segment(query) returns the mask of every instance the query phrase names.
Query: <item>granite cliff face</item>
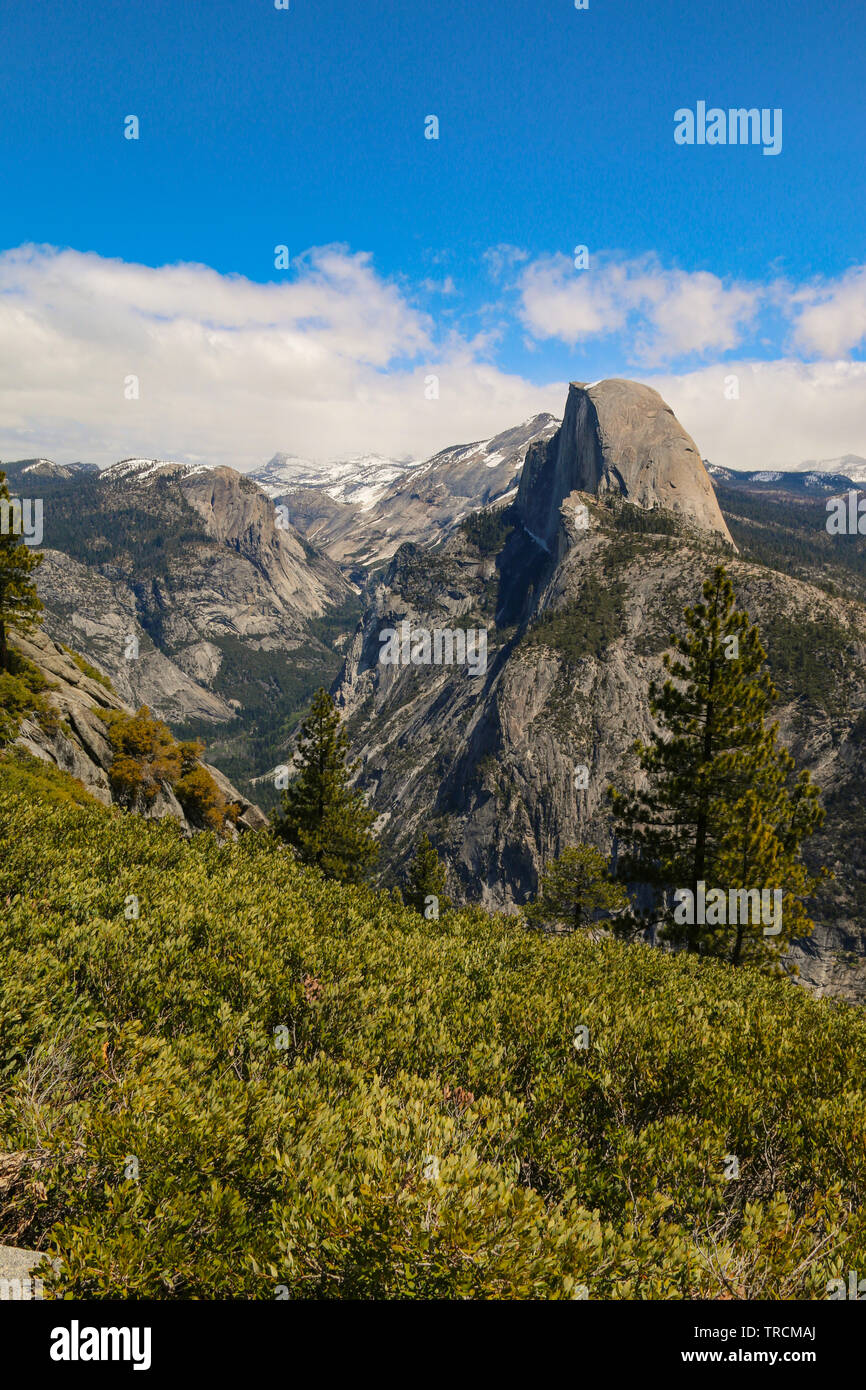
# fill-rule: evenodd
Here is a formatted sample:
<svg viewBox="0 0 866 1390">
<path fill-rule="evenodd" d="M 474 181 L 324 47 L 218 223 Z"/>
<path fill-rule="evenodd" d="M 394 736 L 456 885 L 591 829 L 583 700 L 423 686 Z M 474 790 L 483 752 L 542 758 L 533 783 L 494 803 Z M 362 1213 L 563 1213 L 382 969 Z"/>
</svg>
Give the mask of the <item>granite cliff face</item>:
<svg viewBox="0 0 866 1390">
<path fill-rule="evenodd" d="M 81 653 L 110 676 L 120 698 L 135 708 L 143 704 L 190 736 L 201 736 L 234 781 L 245 784 L 277 748 L 281 723 L 304 705 L 318 684 L 330 685 L 341 661 L 334 644 L 354 628 L 359 608 L 356 589 L 327 558 L 296 533 L 255 482 L 231 469 L 183 465 L 129 458 L 102 472 L 44 461 L 4 465 L 13 492 L 42 499 L 44 516 L 43 563 L 36 574 L 48 635 Z"/>
<path fill-rule="evenodd" d="M 231 721 L 246 704 L 243 674 L 233 675 L 248 651 L 247 666 L 274 664 L 306 663 L 325 652 L 310 625 L 354 595 L 352 587 L 334 565 L 280 521 L 272 503 L 252 481 L 232 469 L 192 467 L 149 460 L 125 460 L 101 473 L 44 467 L 36 477 L 31 465 L 5 465 L 11 487 L 44 497 L 44 560 L 36 579 L 46 610 L 45 629 L 94 661 L 110 675 L 120 695 L 131 704 L 148 704 L 162 719 L 218 722 Z"/>
<path fill-rule="evenodd" d="M 730 542 L 731 538 L 697 447 L 656 390 L 636 382 L 611 378 L 588 387 L 574 381 L 570 386 L 561 428 L 550 438 L 530 444 L 521 476 L 516 507 L 524 525 L 548 551 L 555 547 L 562 504 L 576 491 L 602 497 L 613 493 L 645 509 L 668 509 L 699 530 L 714 532 Z"/>
<path fill-rule="evenodd" d="M 400 876 L 422 831 L 428 830 L 447 866 L 454 898 L 509 910 L 535 893 L 541 869 L 568 845 L 588 840 L 608 855 L 613 848 L 606 792 L 609 783 L 624 787 L 638 773 L 632 745 L 652 732 L 647 696 L 650 681 L 664 679 L 661 658 L 686 603 L 698 599 L 702 581 L 723 555 L 718 547 L 681 536 L 623 533 L 602 505 L 590 504 L 590 528 L 575 539 L 562 562 L 531 553 L 518 525 L 497 556 L 484 555 L 464 536 L 432 554 L 408 546 L 398 553 L 351 645 L 336 696 L 344 711 L 363 786 L 379 815 L 386 867 Z M 783 739 L 821 787 L 828 809 L 828 821 L 809 851 L 836 874 L 815 911 L 819 930 L 795 952 L 803 977 L 815 990 L 866 1000 L 866 873 L 857 847 L 866 833 L 862 775 L 866 734 L 866 605 L 836 601 L 816 587 L 729 557 L 726 562 L 740 601 L 764 633 L 774 678 L 790 670 L 787 642 L 795 631 L 830 677 L 824 695 L 804 696 L 786 688 L 778 711 Z M 487 627 L 489 647 L 487 672 L 475 677 L 465 666 L 381 666 L 379 633 L 408 619 L 413 627 Z M 524 619 L 496 624 L 501 594 L 518 584 L 510 566 L 534 561 L 537 589 Z M 587 768 L 587 787 L 575 787 L 575 772 Z"/>
</svg>

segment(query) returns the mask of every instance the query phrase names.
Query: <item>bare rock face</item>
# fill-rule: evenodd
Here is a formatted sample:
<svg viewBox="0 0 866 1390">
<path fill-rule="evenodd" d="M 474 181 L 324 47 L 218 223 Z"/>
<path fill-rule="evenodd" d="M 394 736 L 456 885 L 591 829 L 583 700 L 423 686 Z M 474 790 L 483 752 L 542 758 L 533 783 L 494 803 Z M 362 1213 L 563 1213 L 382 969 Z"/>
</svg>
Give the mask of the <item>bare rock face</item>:
<svg viewBox="0 0 866 1390">
<path fill-rule="evenodd" d="M 181 725 L 188 721 L 230 724 L 249 698 L 254 704 L 268 680 L 276 689 L 283 668 L 319 662 L 331 654 L 315 633 L 316 620 L 351 600 L 355 592 L 333 563 L 295 533 L 256 484 L 229 467 L 211 469 L 131 459 L 100 473 L 69 476 L 55 469 L 45 503 L 46 522 L 44 559 L 36 580 L 45 610 L 45 631 L 96 663 L 110 675 L 119 696 L 129 705 L 147 704 L 158 716 Z M 24 486 L 29 466 L 11 465 L 13 485 Z M 76 524 L 79 511 L 87 518 L 82 529 Z"/>
<path fill-rule="evenodd" d="M 530 446 L 520 481 L 516 506 L 523 525 L 548 550 L 552 552 L 560 523 L 560 507 L 573 491 L 601 496 L 616 492 L 631 503 L 647 509 L 665 508 L 700 530 L 714 531 L 734 546 L 697 447 L 658 393 L 646 385 L 621 379 L 609 379 L 590 386 L 575 382 L 571 383 L 562 425 L 549 441 L 540 441 Z"/>
<path fill-rule="evenodd" d="M 109 577 L 59 551 L 43 550 L 44 561 L 36 576 L 40 595 L 46 606 L 45 631 L 55 638 L 65 640 L 100 664 L 110 675 L 118 694 L 128 705 L 146 704 L 163 718 L 178 719 L 230 720 L 234 713 L 225 700 L 208 687 L 219 669 L 219 651 L 215 661 L 207 659 L 207 643 L 197 639 L 200 633 L 190 619 L 184 631 L 190 640 L 190 646 L 178 646 L 173 659 L 156 647 L 140 621 L 148 612 L 134 588 L 124 577 Z M 198 616 L 208 596 L 203 584 L 189 586 L 188 604 Z M 166 627 L 184 602 L 185 594 L 182 589 L 178 598 L 172 590 Z M 134 637 L 140 648 L 140 659 L 126 660 L 127 637 Z M 145 597 L 155 605 L 163 595 L 155 584 Z"/>
<path fill-rule="evenodd" d="M 333 602 L 343 596 L 347 587 L 336 567 L 320 555 L 306 552 L 296 534 L 288 528 L 280 529 L 276 524 L 273 504 L 252 481 L 227 466 L 204 472 L 193 472 L 181 478 L 180 488 L 187 501 L 200 517 L 209 536 L 230 553 L 241 558 L 253 574 L 262 575 L 268 584 L 271 605 L 278 604 L 296 620 L 321 616 Z M 245 573 L 247 589 L 251 581 Z"/>
</svg>

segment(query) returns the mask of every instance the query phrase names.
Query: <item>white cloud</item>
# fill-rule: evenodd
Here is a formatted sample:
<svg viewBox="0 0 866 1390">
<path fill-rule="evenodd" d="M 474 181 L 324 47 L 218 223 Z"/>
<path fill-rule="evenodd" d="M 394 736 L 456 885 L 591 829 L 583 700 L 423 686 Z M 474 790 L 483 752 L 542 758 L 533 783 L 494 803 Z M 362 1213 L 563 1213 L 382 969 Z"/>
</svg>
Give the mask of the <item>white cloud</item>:
<svg viewBox="0 0 866 1390">
<path fill-rule="evenodd" d="M 541 339 L 557 338 L 571 346 L 629 331 L 628 360 L 655 367 L 685 354 L 729 351 L 737 346 L 757 311 L 761 294 L 755 286 L 729 285 L 707 271 L 690 272 L 663 269 L 653 257 L 621 262 L 591 253 L 589 267 L 579 270 L 562 254 L 540 258 L 525 268 L 520 276 L 521 318 L 532 334 Z"/>
<path fill-rule="evenodd" d="M 496 282 L 501 281 L 507 273 L 512 272 L 516 266 L 528 260 L 530 255 L 526 250 L 508 243 L 501 243 L 496 246 L 492 247 L 485 251 L 483 258 L 490 279 Z"/>
<path fill-rule="evenodd" d="M 795 342 L 799 347 L 828 356 L 835 356 L 859 348 L 866 339 L 866 266 L 854 267 L 838 279 L 805 289 L 794 294 L 792 300 L 795 305 L 806 305 L 801 310 L 795 326 Z"/>
<path fill-rule="evenodd" d="M 862 407 L 866 388 L 866 362 L 830 361 L 811 363 L 782 360 L 771 362 L 727 362 L 683 375 L 654 376 L 647 380 L 661 393 L 708 460 L 732 468 L 750 470 L 791 467 L 807 459 L 828 459 L 851 453 L 866 457 L 866 413 Z M 739 399 L 727 399 L 724 386 L 731 375 L 737 378 Z"/>
<path fill-rule="evenodd" d="M 432 294 L 440 294 L 444 296 L 450 296 L 456 294 L 456 286 L 452 275 L 447 275 L 442 281 L 438 281 L 428 278 L 421 282 L 421 287 Z"/>
<path fill-rule="evenodd" d="M 131 454 L 224 463 L 243 469 L 260 465 L 279 449 L 324 460 L 369 449 L 387 455 L 423 454 L 512 424 L 515 420 L 562 403 L 563 386 L 537 388 L 480 360 L 484 347 L 450 335 L 443 346 L 435 345 L 432 320 L 415 309 L 397 287 L 377 275 L 368 255 L 330 246 L 302 256 L 294 279 L 263 285 L 192 263 L 152 268 L 70 250 L 25 246 L 0 256 L 0 455 L 9 459 L 39 452 L 66 462 L 81 458 L 103 464 Z M 125 377 L 139 377 L 140 399 L 124 399 Z M 430 374 L 439 377 L 439 400 L 426 400 L 425 383 Z"/>
</svg>

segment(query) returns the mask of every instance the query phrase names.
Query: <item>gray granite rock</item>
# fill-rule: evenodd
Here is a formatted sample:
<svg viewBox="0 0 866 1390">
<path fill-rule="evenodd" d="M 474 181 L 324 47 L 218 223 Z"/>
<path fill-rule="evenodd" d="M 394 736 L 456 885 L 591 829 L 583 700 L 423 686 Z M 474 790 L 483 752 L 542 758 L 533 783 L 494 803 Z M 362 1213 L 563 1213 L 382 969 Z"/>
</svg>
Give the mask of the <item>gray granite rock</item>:
<svg viewBox="0 0 866 1390">
<path fill-rule="evenodd" d="M 552 551 L 559 531 L 561 505 L 572 493 L 581 492 L 599 496 L 613 492 L 644 509 L 665 508 L 700 530 L 715 532 L 733 545 L 698 448 L 655 389 L 633 381 L 612 378 L 588 387 L 578 382 L 571 383 L 561 428 L 548 441 L 542 440 L 530 446 L 520 480 L 516 508 L 525 526 L 547 550 Z"/>
<path fill-rule="evenodd" d="M 0 1245 L 0 1301 L 28 1301 L 41 1299 L 43 1295 L 42 1286 L 42 1278 L 48 1261 L 44 1253 L 4 1245 Z"/>
</svg>

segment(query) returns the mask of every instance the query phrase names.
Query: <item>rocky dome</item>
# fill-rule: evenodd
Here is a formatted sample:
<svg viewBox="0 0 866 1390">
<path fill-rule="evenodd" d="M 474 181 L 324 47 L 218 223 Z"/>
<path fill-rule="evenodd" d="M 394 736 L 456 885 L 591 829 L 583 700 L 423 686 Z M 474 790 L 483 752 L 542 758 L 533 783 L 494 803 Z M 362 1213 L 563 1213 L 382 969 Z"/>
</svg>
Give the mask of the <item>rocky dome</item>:
<svg viewBox="0 0 866 1390">
<path fill-rule="evenodd" d="M 649 509 L 661 507 L 674 512 L 696 527 L 714 532 L 733 544 L 697 446 L 659 394 L 653 388 L 627 379 L 608 379 L 592 385 L 571 382 L 562 425 L 549 441 L 540 441 L 529 448 L 521 478 L 516 507 L 529 532 L 551 549 L 559 526 L 559 511 L 564 499 L 576 490 L 596 494 L 617 493 L 633 504 Z"/>
</svg>

